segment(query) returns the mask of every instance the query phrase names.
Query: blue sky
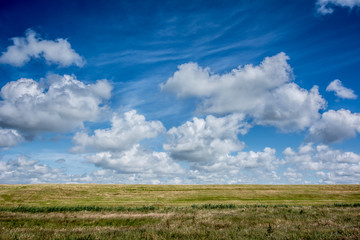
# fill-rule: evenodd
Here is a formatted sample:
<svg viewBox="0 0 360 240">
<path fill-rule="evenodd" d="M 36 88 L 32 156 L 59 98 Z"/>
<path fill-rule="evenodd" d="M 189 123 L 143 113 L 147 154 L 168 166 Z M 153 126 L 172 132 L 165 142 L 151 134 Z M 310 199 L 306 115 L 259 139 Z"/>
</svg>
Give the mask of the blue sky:
<svg viewBox="0 0 360 240">
<path fill-rule="evenodd" d="M 33 1 L 0 1 L 0 152 L 0 183 L 140 183 L 163 184 L 219 184 L 228 183 L 307 184 L 360 183 L 360 158 L 359 145 L 360 121 L 359 86 L 360 64 L 360 0 L 252 1 Z"/>
</svg>

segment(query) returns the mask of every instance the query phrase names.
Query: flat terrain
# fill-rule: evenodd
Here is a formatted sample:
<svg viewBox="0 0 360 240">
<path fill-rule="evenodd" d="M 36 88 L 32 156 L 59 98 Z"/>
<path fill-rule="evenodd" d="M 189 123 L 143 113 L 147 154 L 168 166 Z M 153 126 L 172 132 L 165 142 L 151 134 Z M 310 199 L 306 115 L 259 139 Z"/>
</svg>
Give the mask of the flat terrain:
<svg viewBox="0 0 360 240">
<path fill-rule="evenodd" d="M 249 204 L 264 204 L 311 205 L 341 203 L 360 203 L 360 185 L 109 185 L 87 184 L 52 184 L 41 184 L 39 185 L 0 185 L 0 206 L 73 206 L 142 206 L 146 205 L 159 206 L 190 206 L 194 204 L 234 204 L 238 205 Z"/>
<path fill-rule="evenodd" d="M 0 185 L 0 239 L 360 239 L 360 185 L 166 185 L 55 185 Z"/>
</svg>

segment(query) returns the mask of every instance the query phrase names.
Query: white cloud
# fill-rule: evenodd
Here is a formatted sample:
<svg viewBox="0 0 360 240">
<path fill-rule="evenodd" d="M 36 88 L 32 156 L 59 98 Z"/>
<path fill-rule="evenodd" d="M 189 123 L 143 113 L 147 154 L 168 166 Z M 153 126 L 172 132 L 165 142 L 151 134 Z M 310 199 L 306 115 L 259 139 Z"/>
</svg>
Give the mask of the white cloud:
<svg viewBox="0 0 360 240">
<path fill-rule="evenodd" d="M 309 135 L 311 139 L 322 142 L 327 143 L 331 143 L 340 142 L 347 139 L 354 138 L 360 131 L 360 114 L 356 113 L 351 113 L 349 110 L 341 109 L 337 111 L 331 110 L 323 113 L 321 119 L 314 123 L 309 129 Z"/>
<path fill-rule="evenodd" d="M 76 145 L 71 150 L 75 152 L 80 152 L 92 149 L 100 151 L 122 151 L 130 149 L 142 139 L 157 137 L 156 136 L 161 133 L 166 131 L 161 122 L 157 121 L 147 121 L 143 115 L 137 114 L 135 110 L 132 110 L 121 115 L 115 114 L 114 115 L 111 120 L 111 128 L 107 129 L 99 129 L 95 130 L 93 135 L 90 136 L 85 133 L 78 133 L 74 136 L 73 140 Z"/>
<path fill-rule="evenodd" d="M 22 66 L 31 60 L 31 58 L 44 58 L 48 64 L 57 64 L 63 67 L 70 66 L 70 65 L 83 66 L 85 62 L 83 58 L 77 53 L 72 49 L 70 43 L 65 39 L 59 38 L 54 41 L 50 40 L 42 40 L 33 30 L 27 30 L 26 33 L 26 37 L 16 37 L 12 39 L 13 45 L 9 46 L 6 52 L 3 52 L 0 58 L 0 63 L 13 65 L 16 66 Z"/>
<path fill-rule="evenodd" d="M 180 160 L 185 160 L 191 162 L 196 162 L 200 161 L 209 162 L 216 161 L 225 157 L 232 152 L 236 152 L 242 150 L 244 147 L 244 143 L 240 142 L 238 138 L 238 133 L 245 134 L 250 126 L 245 122 L 243 122 L 244 116 L 240 114 L 233 114 L 222 118 L 217 118 L 210 115 L 206 117 L 206 119 L 193 118 L 192 122 L 188 122 L 178 127 L 174 127 L 169 130 L 167 134 L 167 143 L 164 144 L 164 150 L 169 151 L 172 158 Z"/>
<path fill-rule="evenodd" d="M 279 86 L 287 82 L 291 81 L 292 70 L 287 61 L 290 58 L 284 53 L 280 53 L 272 57 L 266 57 L 259 66 L 254 66 L 250 64 L 243 67 L 240 66 L 229 73 L 221 75 L 215 74 L 211 72 L 210 68 L 203 69 L 195 63 L 188 63 L 180 65 L 174 75 L 168 79 L 166 83 L 161 85 L 161 88 L 166 91 L 174 92 L 178 97 L 209 97 L 222 94 L 218 91 L 230 90 L 243 93 L 249 93 L 245 96 L 239 95 L 238 97 L 244 100 L 251 98 L 252 100 L 254 98 L 253 93 L 257 91 L 261 93 Z M 247 100 L 247 104 L 251 102 L 251 100 Z M 239 106 L 242 107 L 246 109 L 246 106 Z M 230 107 L 232 108 L 239 109 L 232 106 Z M 225 96 L 217 96 L 220 98 Z"/>
<path fill-rule="evenodd" d="M 357 95 L 355 95 L 353 90 L 348 88 L 344 87 L 339 79 L 337 79 L 333 81 L 327 86 L 326 91 L 333 91 L 337 97 L 345 99 L 357 99 Z"/>
<path fill-rule="evenodd" d="M 241 152 L 245 144 L 238 139 L 238 134 L 246 134 L 250 126 L 244 119 L 244 114 L 233 114 L 223 117 L 208 116 L 204 119 L 196 118 L 178 127 L 171 128 L 167 134 L 167 140 L 163 147 L 166 152 L 158 152 L 140 145 L 144 138 L 154 138 L 165 130 L 161 123 L 156 121 L 146 121 L 144 117 L 133 110 L 120 116 L 115 114 L 112 120 L 112 125 L 109 129 L 95 130 L 93 135 L 82 133 L 77 134 L 73 139 L 76 144 L 72 150 L 77 152 L 92 150 L 98 152 L 86 156 L 89 162 L 102 169 L 96 175 L 87 177 L 101 181 L 105 179 L 98 174 L 111 172 L 113 180 L 122 178 L 124 182 L 133 183 L 143 182 L 154 183 L 158 182 L 165 183 L 220 183 L 251 182 L 250 179 L 267 182 L 278 178 L 275 171 L 277 160 L 274 149 L 265 148 L 263 152 Z M 125 176 L 135 175 L 138 177 L 126 180 L 118 174 Z M 178 164 L 182 160 L 186 160 L 186 164 Z"/>
<path fill-rule="evenodd" d="M 179 177 L 177 173 L 175 174 L 173 173 L 169 175 L 165 174 L 153 173 L 146 172 L 142 173 L 119 173 L 118 171 L 109 169 L 100 169 L 88 174 L 85 174 L 81 176 L 72 176 L 71 180 L 75 183 L 102 183 L 106 184 L 110 183 L 127 184 L 174 184 L 189 183 L 185 178 Z"/>
<path fill-rule="evenodd" d="M 226 184 L 233 183 L 231 184 L 242 183 L 276 183 L 279 179 L 276 172 L 279 162 L 277 158 L 275 149 L 266 147 L 263 151 L 256 152 L 252 151 L 246 152 L 240 151 L 233 155 L 228 155 L 216 161 L 200 162 L 190 162 L 190 169 L 186 176 L 187 181 L 194 183 L 215 184 L 223 183 Z"/>
<path fill-rule="evenodd" d="M 83 121 L 95 121 L 98 117 L 106 108 L 100 105 L 111 96 L 112 86 L 105 80 L 100 80 L 93 84 L 85 84 L 77 79 L 73 76 L 66 75 L 62 76 L 53 75 L 46 80 L 44 84 L 30 79 L 23 78 L 16 81 L 8 82 L 1 90 L 2 101 L 0 101 L 0 127 L 12 129 L 31 134 L 41 131 L 63 131 L 70 130 L 82 125 Z"/>
<path fill-rule="evenodd" d="M 288 57 L 285 53 L 280 53 L 272 57 L 266 57 L 260 65 L 256 66 L 250 65 L 246 65 L 233 70 L 229 73 L 221 75 L 211 73 L 209 68 L 204 69 L 200 67 L 195 63 L 189 63 L 180 65 L 178 70 L 160 87 L 165 91 L 173 92 L 179 97 L 196 97 L 202 99 L 202 103 L 199 107 L 199 110 L 210 113 L 225 114 L 236 112 L 249 115 L 259 124 L 276 126 L 284 131 L 290 131 L 303 130 L 320 117 L 319 110 L 324 108 L 326 104 L 325 100 L 321 96 L 318 91 L 318 87 L 314 86 L 310 91 L 303 89 L 293 82 L 292 71 L 291 66 L 287 63 Z"/>
<path fill-rule="evenodd" d="M 191 168 L 207 172 L 220 173 L 232 176 L 240 176 L 246 173 L 254 172 L 258 174 L 255 175 L 270 173 L 270 170 L 274 170 L 277 166 L 278 162 L 276 155 L 276 150 L 268 147 L 267 147 L 262 151 L 257 152 L 251 151 L 248 152 L 244 151 L 240 151 L 233 155 L 227 155 L 217 159 L 217 161 L 199 162 L 195 162 L 191 164 Z"/>
<path fill-rule="evenodd" d="M 167 141 L 163 146 L 164 150 L 168 152 L 173 159 L 187 162 L 189 169 L 186 179 L 191 182 L 200 183 L 232 183 L 249 182 L 254 181 L 259 182 L 263 181 L 268 182 L 277 179 L 277 174 L 272 170 L 276 169 L 277 163 L 276 153 L 275 149 L 267 148 L 262 151 L 257 152 L 251 151 L 248 152 L 242 151 L 246 144 L 238 140 L 238 134 L 246 134 L 250 127 L 248 123 L 244 121 L 244 115 L 240 114 L 232 114 L 227 116 L 219 118 L 209 115 L 205 119 L 195 118 L 178 127 L 174 127 L 169 130 L 167 136 Z"/>
<path fill-rule="evenodd" d="M 320 117 L 319 110 L 325 108 L 326 103 L 319 93 L 317 86 L 314 86 L 310 91 L 300 88 L 296 83 L 289 83 L 278 88 L 272 92 L 270 97 L 264 99 L 263 106 L 259 109 L 255 109 L 254 116 L 258 123 L 264 125 L 269 125 L 274 126 L 286 132 L 292 131 L 303 130 L 309 126 Z"/>
<path fill-rule="evenodd" d="M 334 6 L 347 7 L 351 9 L 356 6 L 360 6 L 360 0 L 317 0 L 316 4 L 317 8 L 317 12 L 323 15 L 329 14 L 333 13 L 334 9 L 333 8 Z"/>
<path fill-rule="evenodd" d="M 24 141 L 24 139 L 19 132 L 13 129 L 1 129 L 0 127 L 0 148 L 6 148 L 14 146 L 23 141 Z"/>
<path fill-rule="evenodd" d="M 352 152 L 344 152 L 339 150 L 335 150 L 325 145 L 320 145 L 314 146 L 310 143 L 305 145 L 300 146 L 298 152 L 296 152 L 288 147 L 283 153 L 288 164 L 292 164 L 296 166 L 297 171 L 303 171 L 302 175 L 311 174 L 311 177 L 317 176 L 319 178 L 319 182 L 332 183 L 360 183 L 360 155 Z M 288 177 L 292 177 L 289 174 Z"/>
<path fill-rule="evenodd" d="M 93 163 L 97 166 L 106 169 L 115 170 L 121 173 L 148 173 L 162 175 L 168 175 L 184 173 L 183 169 L 169 157 L 166 153 L 162 152 L 156 152 L 142 148 L 139 144 L 135 144 L 129 149 L 124 151 L 118 152 L 100 152 L 94 155 L 88 156 L 89 161 Z"/>
<path fill-rule="evenodd" d="M 128 157 L 137 157 L 137 160 L 145 161 L 147 169 L 141 169 L 141 173 L 134 173 L 120 172 L 116 170 L 108 169 L 102 169 L 87 173 L 70 174 L 65 170 L 70 167 L 69 162 L 61 160 L 61 168 L 54 168 L 42 163 L 39 161 L 30 159 L 24 156 L 17 157 L 6 161 L 0 159 L 0 184 L 27 184 L 50 183 L 107 183 L 132 184 L 173 183 L 183 181 L 178 176 L 183 173 L 182 169 L 178 169 L 176 163 L 173 163 L 163 156 L 150 155 L 146 157 L 146 153 L 137 153 L 133 156 L 128 155 Z M 126 165 L 126 163 L 122 162 L 123 166 L 127 166 L 130 169 L 140 170 L 142 162 L 138 162 L 134 167 L 133 163 Z M 150 160 L 143 160 L 147 157 L 151 158 L 152 163 L 147 162 Z M 124 159 L 117 158 L 116 161 L 124 161 Z M 149 165 L 154 163 L 154 167 Z M 169 165 L 164 165 L 165 162 Z M 157 158 L 161 159 L 159 162 Z"/>
<path fill-rule="evenodd" d="M 232 160 L 236 166 L 238 166 L 242 168 L 259 168 L 263 170 L 265 169 L 267 170 L 271 170 L 275 168 L 276 162 L 277 161 L 276 154 L 276 150 L 268 147 L 266 147 L 263 152 L 256 152 L 252 151 L 246 152 L 239 152 Z"/>
<path fill-rule="evenodd" d="M 90 162 L 101 168 L 109 170 L 113 170 L 117 173 L 126 174 L 151 174 L 154 181 L 164 176 L 169 176 L 172 174 L 178 174 L 183 173 L 183 169 L 169 157 L 167 153 L 154 151 L 141 146 L 140 143 L 143 139 L 154 138 L 160 134 L 166 132 L 166 130 L 160 121 L 147 121 L 143 115 L 137 114 L 135 109 L 120 115 L 115 113 L 111 121 L 111 128 L 105 129 L 99 129 L 95 130 L 93 135 L 89 135 L 85 133 L 78 133 L 74 136 L 73 141 L 76 145 L 71 149 L 73 152 L 96 151 L 97 153 L 88 155 L 87 158 Z"/>
<path fill-rule="evenodd" d="M 8 162 L 0 161 L 0 183 L 5 184 L 27 184 L 44 183 L 48 183 L 63 182 L 69 179 L 65 173 L 63 169 L 53 169 L 46 164 L 42 164 L 35 160 L 30 160 L 23 156 L 13 160 L 6 161 Z"/>
<path fill-rule="evenodd" d="M 302 178 L 303 176 L 302 174 L 297 172 L 296 169 L 288 168 L 287 169 L 283 174 L 291 183 L 297 183 L 302 182 Z"/>
</svg>

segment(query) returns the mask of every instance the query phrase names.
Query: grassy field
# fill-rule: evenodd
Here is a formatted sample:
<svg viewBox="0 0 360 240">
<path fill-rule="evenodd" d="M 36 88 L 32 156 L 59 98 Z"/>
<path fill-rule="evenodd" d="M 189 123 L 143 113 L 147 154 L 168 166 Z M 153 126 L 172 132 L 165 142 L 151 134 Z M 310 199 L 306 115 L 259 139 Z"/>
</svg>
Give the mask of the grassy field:
<svg viewBox="0 0 360 240">
<path fill-rule="evenodd" d="M 189 206 L 195 204 L 235 204 L 239 205 L 248 204 L 269 204 L 308 205 L 343 203 L 356 203 L 360 202 L 360 185 L 108 185 L 86 184 L 73 185 L 49 184 L 39 185 L 0 185 L 0 206 L 75 206 L 79 205 L 84 206 L 142 206 L 146 205 L 159 206 Z"/>
<path fill-rule="evenodd" d="M 0 185 L 0 239 L 360 239 L 360 185 L 89 185 L 55 185 Z"/>
</svg>

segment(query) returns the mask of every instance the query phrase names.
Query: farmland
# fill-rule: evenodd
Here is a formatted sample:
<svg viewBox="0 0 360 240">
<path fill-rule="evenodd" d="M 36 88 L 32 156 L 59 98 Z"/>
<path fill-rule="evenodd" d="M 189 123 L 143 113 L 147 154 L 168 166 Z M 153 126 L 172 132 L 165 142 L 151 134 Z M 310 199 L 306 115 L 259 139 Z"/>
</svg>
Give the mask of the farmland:
<svg viewBox="0 0 360 240">
<path fill-rule="evenodd" d="M 354 185 L 99 185 L 95 184 L 69 185 L 50 184 L 48 185 L 0 185 L 0 239 L 168 239 L 360 239 L 360 185 Z"/>
</svg>

